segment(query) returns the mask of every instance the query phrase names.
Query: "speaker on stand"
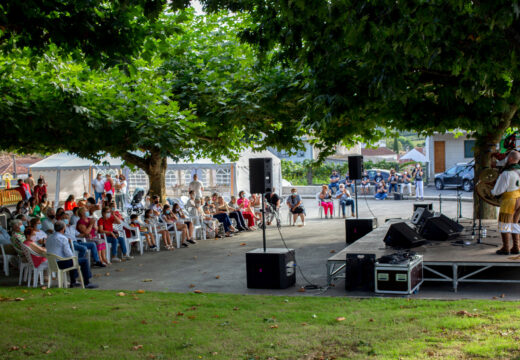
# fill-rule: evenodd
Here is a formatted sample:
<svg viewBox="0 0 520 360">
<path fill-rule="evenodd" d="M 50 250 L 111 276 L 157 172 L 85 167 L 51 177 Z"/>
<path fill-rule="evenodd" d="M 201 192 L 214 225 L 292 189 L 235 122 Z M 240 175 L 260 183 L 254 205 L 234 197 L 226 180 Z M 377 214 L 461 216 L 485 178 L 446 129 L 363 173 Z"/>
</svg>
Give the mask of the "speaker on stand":
<svg viewBox="0 0 520 360">
<path fill-rule="evenodd" d="M 357 180 L 360 180 L 362 178 L 363 170 L 363 155 L 352 155 L 348 156 L 348 160 L 349 176 L 351 180 L 354 180 L 355 188 L 355 196 L 356 218 L 358 218 L 358 207 L 357 184 Z"/>
<path fill-rule="evenodd" d="M 263 248 L 253 250 L 246 253 L 246 266 L 247 288 L 270 289 L 283 289 L 294 285 L 296 280 L 295 267 L 295 253 L 293 249 L 267 248 L 266 243 L 265 212 L 265 194 L 267 189 L 272 189 L 273 185 L 273 171 L 272 158 L 250 158 L 249 164 L 250 193 L 256 193 L 261 194 L 262 204 L 262 226 Z"/>
</svg>

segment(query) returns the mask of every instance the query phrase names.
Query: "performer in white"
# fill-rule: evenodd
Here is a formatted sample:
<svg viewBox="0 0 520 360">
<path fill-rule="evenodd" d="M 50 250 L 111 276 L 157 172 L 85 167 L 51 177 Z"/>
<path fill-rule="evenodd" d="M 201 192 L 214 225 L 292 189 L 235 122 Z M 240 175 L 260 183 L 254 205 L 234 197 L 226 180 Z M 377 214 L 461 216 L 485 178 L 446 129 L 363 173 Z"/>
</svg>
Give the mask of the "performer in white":
<svg viewBox="0 0 520 360">
<path fill-rule="evenodd" d="M 500 255 L 520 254 L 520 224 L 518 224 L 520 217 L 520 166 L 518 163 L 520 159 L 520 153 L 516 151 L 511 151 L 506 160 L 506 165 L 502 172 L 498 178 L 494 187 L 490 192 L 495 196 L 500 196 L 500 207 L 498 223 L 500 232 L 502 237 L 503 247 L 495 252 Z M 509 241 L 512 235 L 513 239 L 513 247 L 509 249 Z"/>
</svg>

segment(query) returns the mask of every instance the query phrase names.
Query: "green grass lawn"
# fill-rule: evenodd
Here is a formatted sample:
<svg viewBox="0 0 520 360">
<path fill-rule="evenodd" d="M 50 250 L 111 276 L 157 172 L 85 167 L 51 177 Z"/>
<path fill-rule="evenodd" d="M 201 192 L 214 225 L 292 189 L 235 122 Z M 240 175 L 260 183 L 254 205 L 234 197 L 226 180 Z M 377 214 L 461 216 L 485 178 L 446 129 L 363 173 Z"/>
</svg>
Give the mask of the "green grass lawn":
<svg viewBox="0 0 520 360">
<path fill-rule="evenodd" d="M 488 301 L 435 301 L 379 298 L 363 299 L 319 297 L 290 297 L 210 294 L 180 294 L 149 292 L 143 293 L 125 292 L 126 296 L 117 296 L 117 291 L 94 291 L 82 290 L 2 288 L 0 292 L 0 359 L 254 359 L 360 359 L 481 358 L 503 359 L 520 358 L 520 305 L 516 302 Z"/>
</svg>

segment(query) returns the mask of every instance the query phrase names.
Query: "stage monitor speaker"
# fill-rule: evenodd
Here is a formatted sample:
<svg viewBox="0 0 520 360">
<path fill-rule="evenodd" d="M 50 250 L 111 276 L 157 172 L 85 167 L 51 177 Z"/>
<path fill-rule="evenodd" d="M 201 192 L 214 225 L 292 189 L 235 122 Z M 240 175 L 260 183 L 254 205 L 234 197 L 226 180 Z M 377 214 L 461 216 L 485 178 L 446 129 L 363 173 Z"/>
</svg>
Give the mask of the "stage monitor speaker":
<svg viewBox="0 0 520 360">
<path fill-rule="evenodd" d="M 266 189 L 272 189 L 273 185 L 272 162 L 272 158 L 249 158 L 249 171 L 250 189 L 250 193 L 255 194 L 262 194 L 266 193 Z"/>
<path fill-rule="evenodd" d="M 418 227 L 420 227 L 425 223 L 426 219 L 427 219 L 434 216 L 435 215 L 431 212 L 425 207 L 420 207 L 415 210 L 415 211 L 411 219 L 412 223 Z"/>
<path fill-rule="evenodd" d="M 443 215 L 431 217 L 426 220 L 420 231 L 421 235 L 428 240 L 441 241 L 452 239 L 460 235 L 463 230 L 463 226 Z"/>
<path fill-rule="evenodd" d="M 425 239 L 420 235 L 417 232 L 404 222 L 392 224 L 386 234 L 384 239 L 384 243 L 389 246 L 399 248 L 411 248 L 423 245 L 425 243 Z"/>
<path fill-rule="evenodd" d="M 413 205 L 413 209 L 414 213 L 418 208 L 425 208 L 430 211 L 433 211 L 433 204 L 431 203 L 414 203 Z"/>
<path fill-rule="evenodd" d="M 349 219 L 345 219 L 346 237 L 346 243 L 350 245 L 359 239 L 372 231 L 374 227 L 374 218 L 351 218 Z"/>
<path fill-rule="evenodd" d="M 403 200 L 403 194 L 399 193 L 395 192 L 397 193 L 394 193 L 394 200 Z"/>
<path fill-rule="evenodd" d="M 357 290 L 374 291 L 375 275 L 374 268 L 376 260 L 375 254 L 347 254 L 346 258 L 345 277 L 345 286 L 346 290 Z"/>
<path fill-rule="evenodd" d="M 359 155 L 350 155 L 352 156 L 348 156 L 348 161 L 349 179 L 352 180 L 359 180 L 362 178 L 363 170 L 363 156 Z"/>
<path fill-rule="evenodd" d="M 294 285 L 296 281 L 295 266 L 295 253 L 293 249 L 275 248 L 267 248 L 266 252 L 261 248 L 246 252 L 247 287 L 261 289 L 284 289 Z"/>
</svg>

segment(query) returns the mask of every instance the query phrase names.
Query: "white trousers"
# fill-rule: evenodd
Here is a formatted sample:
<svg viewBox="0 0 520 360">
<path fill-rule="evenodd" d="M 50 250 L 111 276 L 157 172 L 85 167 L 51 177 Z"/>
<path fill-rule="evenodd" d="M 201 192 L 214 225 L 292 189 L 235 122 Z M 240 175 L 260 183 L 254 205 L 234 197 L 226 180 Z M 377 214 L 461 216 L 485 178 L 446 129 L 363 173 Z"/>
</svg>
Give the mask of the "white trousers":
<svg viewBox="0 0 520 360">
<path fill-rule="evenodd" d="M 407 188 L 408 190 L 408 195 L 411 196 L 412 194 L 412 192 L 411 183 L 406 184 L 402 183 L 401 185 L 400 183 L 401 189 L 401 193 L 402 195 L 404 193 L 404 189 Z"/>
<path fill-rule="evenodd" d="M 423 198 L 424 196 L 423 182 L 421 179 L 420 181 L 416 181 L 416 198 Z"/>
</svg>

